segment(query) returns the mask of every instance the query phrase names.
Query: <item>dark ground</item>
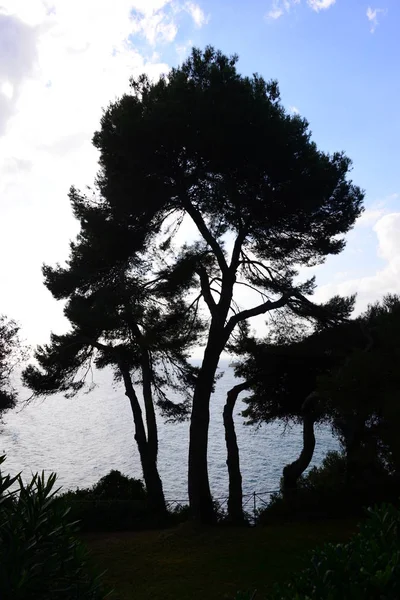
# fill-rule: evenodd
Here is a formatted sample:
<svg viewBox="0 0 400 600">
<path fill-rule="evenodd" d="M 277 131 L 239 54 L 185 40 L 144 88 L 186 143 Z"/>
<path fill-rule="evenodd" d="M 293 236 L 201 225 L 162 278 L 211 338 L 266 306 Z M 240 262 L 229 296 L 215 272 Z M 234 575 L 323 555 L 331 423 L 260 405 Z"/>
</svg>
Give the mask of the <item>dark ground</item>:
<svg viewBox="0 0 400 600">
<path fill-rule="evenodd" d="M 249 591 L 258 590 L 257 600 L 262 600 L 274 582 L 285 580 L 308 563 L 309 551 L 326 542 L 345 542 L 357 528 L 354 520 L 333 520 L 323 522 L 298 523 L 251 528 L 237 528 L 221 527 L 210 529 L 197 529 L 189 523 L 181 525 L 175 529 L 159 531 L 84 534 L 84 539 L 91 551 L 95 562 L 101 570 L 107 570 L 104 579 L 106 585 L 114 589 L 113 600 L 233 600 L 237 591 Z"/>
</svg>

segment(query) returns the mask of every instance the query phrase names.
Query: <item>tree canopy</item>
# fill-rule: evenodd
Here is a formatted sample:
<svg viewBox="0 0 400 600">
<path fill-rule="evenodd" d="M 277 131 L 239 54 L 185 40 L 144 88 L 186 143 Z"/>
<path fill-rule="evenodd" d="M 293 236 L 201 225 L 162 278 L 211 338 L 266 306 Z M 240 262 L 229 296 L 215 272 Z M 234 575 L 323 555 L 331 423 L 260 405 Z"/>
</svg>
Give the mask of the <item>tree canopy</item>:
<svg viewBox="0 0 400 600">
<path fill-rule="evenodd" d="M 235 365 L 235 374 L 248 382 L 247 388 L 252 394 L 245 399 L 247 406 L 243 413 L 249 423 L 257 424 L 280 420 L 284 422 L 302 421 L 304 402 L 310 394 L 318 391 L 320 377 L 332 372 L 346 361 L 350 353 L 357 347 L 363 348 L 369 339 L 359 319 L 348 320 L 354 307 L 355 296 L 346 298 L 333 297 L 324 307 L 324 311 L 298 315 L 284 310 L 280 311 L 270 329 L 266 338 L 259 340 L 253 337 L 246 337 L 236 349 L 241 356 Z M 331 408 L 327 403 L 318 402 L 318 409 L 314 406 L 316 420 L 331 420 Z"/>
<path fill-rule="evenodd" d="M 320 395 L 328 406 L 333 418 L 333 422 L 341 438 L 350 459 L 357 460 L 357 454 L 366 452 L 370 461 L 380 461 L 393 473 L 400 474 L 400 448 L 398 434 L 400 419 L 399 391 L 400 377 L 397 365 L 399 361 L 400 309 L 400 297 L 388 294 L 382 301 L 372 304 L 359 318 L 367 339 L 363 346 L 353 344 L 345 361 L 321 377 L 318 386 Z"/>
</svg>

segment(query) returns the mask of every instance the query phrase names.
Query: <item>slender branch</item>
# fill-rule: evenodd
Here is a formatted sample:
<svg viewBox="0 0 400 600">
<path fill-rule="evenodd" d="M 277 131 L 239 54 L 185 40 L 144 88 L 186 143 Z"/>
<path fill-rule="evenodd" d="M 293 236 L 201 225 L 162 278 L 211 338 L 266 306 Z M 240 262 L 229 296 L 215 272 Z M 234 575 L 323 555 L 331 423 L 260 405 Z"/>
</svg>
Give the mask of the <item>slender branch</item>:
<svg viewBox="0 0 400 600">
<path fill-rule="evenodd" d="M 244 310 L 232 316 L 229 320 L 225 326 L 225 335 L 227 341 L 233 330 L 238 323 L 249 318 L 260 315 L 275 309 L 280 308 L 284 306 L 288 303 L 289 299 L 293 292 L 289 293 L 284 293 L 278 300 L 274 301 L 269 300 L 257 306 L 250 309 Z"/>
<path fill-rule="evenodd" d="M 185 193 L 184 204 L 186 210 L 196 225 L 204 239 L 212 249 L 215 255 L 222 273 L 227 272 L 228 268 L 225 257 L 221 248 L 217 241 L 208 228 L 201 214 L 191 202 Z"/>
<path fill-rule="evenodd" d="M 277 273 L 277 271 L 261 262 L 256 260 L 248 259 L 246 256 L 246 259 L 241 261 L 240 260 L 240 264 L 246 265 L 252 274 L 261 278 L 262 279 L 267 279 L 269 278 L 271 282 L 276 282 L 276 278 L 273 274 L 273 272 Z M 260 270 L 263 269 L 268 273 L 268 277 Z M 243 254 L 245 257 L 244 253 Z"/>
<path fill-rule="evenodd" d="M 99 350 L 104 351 L 110 352 L 118 350 L 116 348 L 116 347 L 104 344 L 92 339 L 93 338 L 82 337 L 82 342 L 91 346 Z"/>
<path fill-rule="evenodd" d="M 291 296 L 297 300 L 302 304 L 308 307 L 311 311 L 309 316 L 314 318 L 318 315 L 326 318 L 328 322 L 334 323 L 338 321 L 337 320 L 335 313 L 323 306 L 321 306 L 313 302 L 308 299 L 299 291 L 293 290 Z M 344 322 L 348 321 L 347 317 L 340 320 Z"/>
<path fill-rule="evenodd" d="M 196 301 L 191 305 L 195 307 L 193 312 L 193 316 L 190 324 L 188 330 L 188 334 L 186 334 L 190 337 L 194 329 L 197 319 L 199 308 L 199 302 L 202 295 L 199 295 L 196 299 Z"/>
<path fill-rule="evenodd" d="M 240 309 L 238 303 L 233 300 L 232 299 L 231 307 L 230 305 L 229 310 L 234 314 L 236 314 L 240 312 Z"/>
<path fill-rule="evenodd" d="M 200 266 L 197 270 L 198 274 L 200 278 L 201 288 L 203 297 L 210 311 L 212 316 L 215 312 L 216 308 L 216 304 L 211 292 L 210 283 L 205 267 Z"/>
<path fill-rule="evenodd" d="M 90 370 L 91 372 L 92 370 L 92 353 L 89 353 L 86 360 L 88 360 L 88 365 L 86 371 L 82 376 L 79 381 L 82 382 L 84 382 Z M 92 383 L 93 381 L 93 371 L 92 373 Z"/>
<path fill-rule="evenodd" d="M 199 301 L 202 296 L 202 293 L 200 293 L 185 310 L 185 314 L 189 312 L 194 306 L 198 304 Z"/>
<path fill-rule="evenodd" d="M 114 354 L 117 363 L 121 370 L 124 368 L 123 361 L 121 361 L 121 355 L 119 347 L 101 343 L 91 338 L 82 337 L 82 342 L 87 344 L 101 351 L 106 352 L 110 352 Z"/>
<path fill-rule="evenodd" d="M 266 299 L 266 295 L 260 290 L 254 286 L 245 282 L 240 281 L 236 281 L 236 284 L 245 286 L 259 294 L 264 300 Z"/>
</svg>

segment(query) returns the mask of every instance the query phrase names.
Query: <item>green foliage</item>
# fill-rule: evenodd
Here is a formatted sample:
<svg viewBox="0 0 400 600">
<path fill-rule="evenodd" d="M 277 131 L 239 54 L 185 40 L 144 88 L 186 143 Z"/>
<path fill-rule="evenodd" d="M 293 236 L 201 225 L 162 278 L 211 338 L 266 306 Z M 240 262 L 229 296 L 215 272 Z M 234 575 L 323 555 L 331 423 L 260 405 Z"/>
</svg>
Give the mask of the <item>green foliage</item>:
<svg viewBox="0 0 400 600">
<path fill-rule="evenodd" d="M 142 481 L 122 475 L 119 471 L 113 470 L 107 475 L 103 477 L 92 488 L 79 489 L 62 494 L 61 499 L 71 507 L 71 515 L 73 519 L 78 520 L 83 531 L 104 531 L 136 529 L 142 529 L 160 524 L 155 523 L 149 508 L 147 494 Z"/>
<path fill-rule="evenodd" d="M 118 470 L 113 470 L 91 487 L 63 493 L 60 497 L 64 504 L 70 507 L 70 514 L 72 519 L 78 521 L 82 531 L 107 531 L 140 530 L 160 528 L 177 524 L 187 520 L 189 516 L 188 507 L 179 505 L 169 509 L 167 514 L 161 517 L 154 514 L 151 509 L 147 492 L 141 480 L 122 475 Z"/>
<path fill-rule="evenodd" d="M 201 215 L 214 239 L 221 241 L 226 231 L 242 232 L 246 238 L 244 245 L 260 257 L 285 263 L 318 262 L 326 254 L 340 252 L 344 242 L 334 236 L 347 230 L 361 210 L 362 192 L 346 178 L 351 163 L 341 152 L 330 156 L 319 151 L 311 140 L 307 120 L 285 113 L 276 81 L 268 82 L 258 75 L 243 77 L 236 71 L 237 56 L 228 56 L 208 46 L 204 51 L 195 48 L 181 67 L 173 70 L 154 84 L 144 75 L 130 82 L 132 91 L 109 106 L 101 121 L 101 128 L 94 136 L 94 145 L 100 152 L 101 169 L 97 181 L 106 208 L 119 223 L 125 216 L 127 224 L 142 232 L 143 226 L 154 240 L 162 222 L 174 213 L 178 218 L 184 210 L 191 216 Z M 204 227 L 199 226 L 200 233 L 204 234 Z"/>
<path fill-rule="evenodd" d="M 324 308 L 337 320 L 326 324 L 312 305 L 309 315 L 303 311 L 301 315 L 290 316 L 286 308 L 278 314 L 274 324 L 265 340 L 246 339 L 238 349 L 243 358 L 235 366 L 236 374 L 249 381 L 252 394 L 247 400 L 245 415 L 251 423 L 267 422 L 274 419 L 293 420 L 301 416 L 303 402 L 310 392 L 317 391 L 320 399 L 317 411 L 319 418 L 331 421 L 346 445 L 350 433 L 365 437 L 369 435 L 369 445 L 378 435 L 379 439 L 374 450 L 382 455 L 386 452 L 386 460 L 395 462 L 398 451 L 396 433 L 399 416 L 397 392 L 400 381 L 396 366 L 400 358 L 398 347 L 400 332 L 400 297 L 388 294 L 381 302 L 370 306 L 366 312 L 356 319 L 348 320 L 355 298 L 333 298 Z"/>
<path fill-rule="evenodd" d="M 366 338 L 357 320 L 343 320 L 349 317 L 354 305 L 355 297 L 341 298 L 331 298 L 332 306 L 328 309 L 327 304 L 316 313 L 316 307 L 312 304 L 307 315 L 304 308 L 301 316 L 290 314 L 287 307 L 277 315 L 266 339 L 262 340 L 247 338 L 238 349 L 242 356 L 235 366 L 236 375 L 250 382 L 249 388 L 252 394 L 245 401 L 247 406 L 243 414 L 251 424 L 272 421 L 276 419 L 293 422 L 302 418 L 303 412 L 303 403 L 309 395 L 317 389 L 319 378 L 344 362 L 354 348 L 366 346 Z M 315 420 L 332 420 L 332 407 L 326 402 L 314 406 Z"/>
<path fill-rule="evenodd" d="M 326 544 L 311 555 L 311 565 L 293 577 L 289 583 L 275 585 L 274 590 L 267 596 L 267 600 L 355 600 L 374 599 L 397 600 L 400 595 L 400 511 L 391 504 L 383 504 L 378 507 L 368 509 L 368 517 L 359 527 L 359 532 L 347 544 Z M 234 600 L 251 600 L 259 596 L 254 592 L 250 594 L 238 594 Z"/>
<path fill-rule="evenodd" d="M 146 494 L 142 481 L 122 475 L 119 470 L 111 470 L 110 473 L 100 479 L 89 492 L 96 498 L 105 500 L 114 499 L 129 500 L 136 501 L 143 504 L 146 498 Z"/>
<path fill-rule="evenodd" d="M 323 400 L 333 418 L 333 422 L 351 461 L 357 461 L 357 454 L 368 454 L 371 462 L 380 462 L 392 473 L 400 477 L 400 454 L 399 437 L 400 413 L 398 399 L 398 391 L 400 383 L 400 373 L 398 367 L 400 356 L 398 340 L 400 335 L 400 296 L 387 295 L 382 302 L 369 306 L 367 310 L 359 319 L 365 333 L 365 342 L 362 347 L 353 346 L 343 363 L 320 378 L 318 389 Z"/>
<path fill-rule="evenodd" d="M 258 522 L 262 524 L 269 524 L 279 520 L 287 521 L 316 519 L 354 515 L 360 515 L 366 507 L 383 501 L 389 501 L 396 502 L 400 491 L 400 487 L 397 479 L 391 476 L 383 467 L 368 460 L 368 456 L 360 456 L 356 466 L 354 476 L 349 477 L 347 457 L 344 453 L 334 452 L 329 452 L 319 467 L 313 467 L 307 474 L 300 477 L 298 481 L 298 486 L 294 495 L 287 498 L 282 492 L 272 495 L 270 503 L 259 515 Z"/>
<path fill-rule="evenodd" d="M 320 469 L 314 469 L 304 478 L 300 480 L 297 492 L 288 499 L 278 494 L 261 517 L 268 520 L 274 515 L 295 518 L 313 515 L 334 515 L 359 512 L 363 506 L 382 501 L 394 501 L 400 489 L 400 448 L 399 441 L 400 413 L 398 399 L 399 377 L 400 296 L 388 295 L 380 302 L 368 307 L 367 311 L 356 319 L 326 327 L 318 327 L 311 335 L 279 327 L 277 336 L 272 330 L 271 339 L 258 343 L 253 339 L 242 347 L 245 357 L 236 367 L 236 373 L 247 380 L 252 393 L 244 413 L 250 423 L 268 422 L 277 419 L 293 422 L 306 415 L 307 405 L 303 403 L 309 393 L 313 391 L 312 419 L 329 422 L 340 439 L 344 452 L 343 456 L 329 455 Z M 333 304 L 343 312 L 344 306 L 336 300 Z"/>
<path fill-rule="evenodd" d="M 320 467 L 314 467 L 306 474 L 299 478 L 295 495 L 288 498 L 281 492 L 272 495 L 268 506 L 259 513 L 258 524 L 269 524 L 279 520 L 298 520 L 338 515 L 343 512 L 346 516 L 350 511 L 349 500 L 345 485 L 346 458 L 337 452 L 329 452 Z"/>
<path fill-rule="evenodd" d="M 56 496 L 56 477 L 54 473 L 46 479 L 44 475 L 35 474 L 29 483 L 25 484 L 19 476 L 12 478 L 0 471 L 0 596 L 2 600 L 99 600 L 105 597 L 99 577 L 92 574 L 88 553 L 84 547 L 76 538 L 76 526 L 70 519 L 69 510 Z M 0 465 L 4 462 L 4 457 L 0 457 Z"/>
<path fill-rule="evenodd" d="M 368 519 L 361 524 L 359 533 L 347 544 L 341 545 L 327 544 L 313 554 L 311 561 L 312 566 L 296 576 L 295 580 L 287 586 L 277 586 L 274 592 L 269 596 L 269 600 L 301 600 L 314 599 L 341 600 L 345 598 L 349 600 L 379 599 L 396 600 L 400 597 L 400 511 L 391 505 L 383 505 L 378 508 L 370 509 Z"/>
</svg>

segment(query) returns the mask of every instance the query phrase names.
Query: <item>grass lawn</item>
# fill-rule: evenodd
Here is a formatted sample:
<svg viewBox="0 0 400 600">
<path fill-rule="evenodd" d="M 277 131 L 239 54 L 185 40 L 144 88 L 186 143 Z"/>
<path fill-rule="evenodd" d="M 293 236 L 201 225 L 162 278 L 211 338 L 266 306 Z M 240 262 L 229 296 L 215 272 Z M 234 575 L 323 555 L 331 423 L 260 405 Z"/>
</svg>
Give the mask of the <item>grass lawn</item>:
<svg viewBox="0 0 400 600">
<path fill-rule="evenodd" d="M 101 569 L 107 569 L 105 583 L 116 591 L 112 600 L 232 600 L 238 590 L 245 591 L 258 590 L 257 599 L 262 600 L 274 582 L 284 580 L 307 563 L 309 551 L 327 541 L 345 542 L 356 529 L 355 521 L 332 521 L 311 524 L 300 523 L 243 529 L 223 528 L 196 530 L 192 525 L 184 524 L 175 529 L 159 531 L 86 534 L 83 538 L 91 550 L 95 561 Z"/>
</svg>

